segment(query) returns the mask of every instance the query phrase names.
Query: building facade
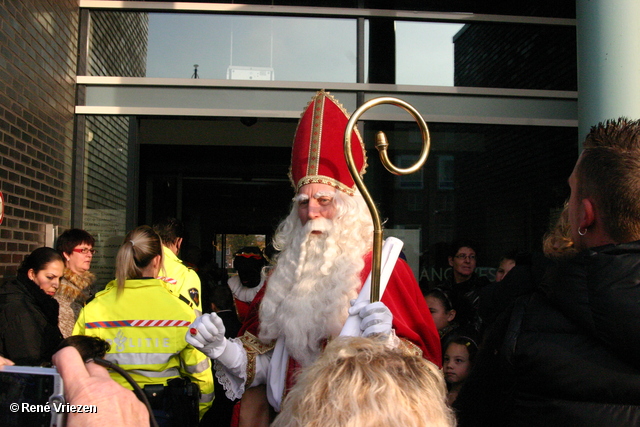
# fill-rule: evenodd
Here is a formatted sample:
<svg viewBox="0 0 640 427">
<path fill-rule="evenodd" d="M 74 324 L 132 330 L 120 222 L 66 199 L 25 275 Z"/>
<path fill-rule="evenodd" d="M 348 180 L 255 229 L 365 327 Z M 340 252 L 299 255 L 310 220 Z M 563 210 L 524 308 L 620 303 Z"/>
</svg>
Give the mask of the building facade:
<svg viewBox="0 0 640 427">
<path fill-rule="evenodd" d="M 367 100 L 389 95 L 410 102 L 428 122 L 432 149 L 424 169 L 413 176 L 394 177 L 381 166 L 372 140 L 380 129 L 389 136 L 391 157 L 399 164 L 409 165 L 421 150 L 420 134 L 411 116 L 397 107 L 381 106 L 366 113 L 360 123 L 367 146 L 370 166 L 364 179 L 391 233 L 405 238 L 414 271 L 424 284 L 434 282 L 444 273 L 443 245 L 461 236 L 481 243 L 480 266 L 493 267 L 501 254 L 511 249 L 534 250 L 568 193 L 566 180 L 578 154 L 575 2 L 562 1 L 502 6 L 495 2 L 314 2 L 313 7 L 279 2 L 265 4 L 30 0 L 0 4 L 2 95 L 0 190 L 4 198 L 4 217 L 0 229 L 0 277 L 11 277 L 25 254 L 42 245 L 52 245 L 57 234 L 70 227 L 85 228 L 97 238 L 94 268 L 104 282 L 112 276 L 114 254 L 128 229 L 172 214 L 187 222 L 193 244 L 206 251 L 219 233 L 252 233 L 269 235 L 287 210 L 293 192 L 286 177 L 295 123 L 305 105 L 318 88 L 332 92 L 350 113 Z"/>
</svg>

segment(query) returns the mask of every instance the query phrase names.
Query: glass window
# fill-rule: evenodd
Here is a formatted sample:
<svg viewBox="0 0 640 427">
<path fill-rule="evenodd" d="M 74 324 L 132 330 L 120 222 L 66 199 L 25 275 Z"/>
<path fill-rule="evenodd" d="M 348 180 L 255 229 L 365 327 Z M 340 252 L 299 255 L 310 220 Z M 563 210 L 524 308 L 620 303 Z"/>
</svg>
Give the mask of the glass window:
<svg viewBox="0 0 640 427">
<path fill-rule="evenodd" d="M 357 83 L 357 19 L 300 17 L 94 11 L 92 15 L 88 74 L 100 76 L 142 76 L 160 78 L 186 78 Z M 577 91 L 577 71 L 575 25 L 557 25 L 419 22 L 377 18 L 365 20 L 365 81 L 369 83 L 558 90 Z"/>
<path fill-rule="evenodd" d="M 129 150 L 128 139 L 130 122 L 128 117 L 112 116 L 87 116 L 86 122 L 85 145 L 83 228 L 94 236 L 96 253 L 92 261 L 91 270 L 97 277 L 97 286 L 102 287 L 115 278 L 115 257 L 126 233 L 127 195 L 136 186 L 128 180 L 128 172 Z"/>
<path fill-rule="evenodd" d="M 123 62 L 137 60 L 143 50 L 146 61 L 142 75 L 146 77 L 297 81 L 356 82 L 356 19 L 308 18 L 264 16 L 240 16 L 204 14 L 135 13 L 93 12 L 92 49 L 102 51 L 102 56 L 117 57 Z M 101 45 L 125 44 L 116 40 L 113 22 L 114 16 L 128 17 L 118 19 L 137 28 L 138 49 L 100 49 Z M 119 68 L 98 66 L 104 60 L 94 55 L 90 73 L 94 75 L 119 75 Z"/>
<path fill-rule="evenodd" d="M 414 22 L 407 21 L 396 21 L 396 84 L 421 85 L 454 86 L 454 36 L 465 25 L 461 24 Z"/>
<path fill-rule="evenodd" d="M 512 15 L 569 18 L 575 18 L 576 7 L 575 0 L 538 0 L 534 2 L 510 2 L 463 0 L 436 0 L 428 1 L 400 0 L 392 2 L 386 2 L 378 0 L 321 0 L 308 0 L 303 2 L 292 0 L 243 0 L 243 4 L 272 6 L 276 5 L 291 6 L 350 8 L 387 9 L 391 7 L 396 10 L 436 12 L 434 11 L 486 14 Z M 238 3 L 234 0 L 218 0 L 217 3 Z M 163 1 L 172 2 L 175 0 L 159 0 Z"/>
<path fill-rule="evenodd" d="M 448 273 L 447 250 L 448 244 L 457 239 L 471 239 L 479 244 L 478 273 L 492 278 L 500 257 L 511 250 L 540 251 L 543 236 L 569 193 L 567 181 L 578 155 L 576 128 L 429 123 L 431 138 L 431 151 L 422 172 L 422 189 L 399 185 L 403 178 L 391 174 L 384 169 L 372 144 L 378 130 L 384 130 L 389 140 L 389 157 L 395 160 L 411 157 L 416 158 L 421 148 L 417 125 L 412 123 L 369 122 L 365 123 L 365 139 L 368 148 L 369 166 L 364 179 L 385 223 L 385 229 L 421 229 L 420 283 L 427 288 L 436 284 Z"/>
<path fill-rule="evenodd" d="M 575 26 L 556 26 L 501 24 L 463 24 L 396 21 L 396 84 L 480 87 L 577 91 L 577 60 Z"/>
</svg>

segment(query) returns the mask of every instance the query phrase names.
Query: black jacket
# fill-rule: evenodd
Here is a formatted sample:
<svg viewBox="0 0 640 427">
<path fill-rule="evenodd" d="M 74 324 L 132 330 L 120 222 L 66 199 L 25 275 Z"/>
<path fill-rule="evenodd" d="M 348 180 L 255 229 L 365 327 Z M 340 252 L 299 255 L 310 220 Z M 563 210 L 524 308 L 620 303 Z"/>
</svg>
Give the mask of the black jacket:
<svg viewBox="0 0 640 427">
<path fill-rule="evenodd" d="M 481 323 L 481 319 L 479 315 L 480 294 L 490 283 L 486 276 L 479 276 L 474 272 L 468 280 L 460 283 L 455 283 L 453 273 L 450 280 L 441 284 L 440 286 L 454 293 L 458 305 L 456 308 L 457 313 L 456 318 L 463 324 L 470 324 L 475 330 L 476 335 L 480 331 Z"/>
<path fill-rule="evenodd" d="M 53 354 L 63 338 L 58 327 L 58 304 L 56 300 L 45 293 L 33 282 L 24 275 L 20 275 L 15 279 L 0 286 L 0 354 L 11 360 L 17 365 L 29 365 L 34 366 L 49 365 Z"/>
<path fill-rule="evenodd" d="M 546 426 L 565 425 L 596 426 L 640 426 L 640 242 L 618 245 L 611 245 L 584 251 L 572 259 L 559 262 L 549 268 L 533 294 L 519 298 L 510 312 L 497 321 L 485 340 L 485 347 L 477 359 L 474 371 L 456 401 L 461 426 L 503 425 L 508 426 Z"/>
</svg>

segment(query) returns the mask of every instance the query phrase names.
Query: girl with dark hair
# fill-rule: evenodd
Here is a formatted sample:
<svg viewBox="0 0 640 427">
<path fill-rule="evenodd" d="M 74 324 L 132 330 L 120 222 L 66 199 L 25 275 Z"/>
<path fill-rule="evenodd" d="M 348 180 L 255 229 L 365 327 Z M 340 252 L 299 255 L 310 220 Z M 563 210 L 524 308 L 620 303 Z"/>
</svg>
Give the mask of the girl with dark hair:
<svg viewBox="0 0 640 427">
<path fill-rule="evenodd" d="M 195 319 L 195 313 L 187 304 L 173 295 L 163 281 L 157 279 L 163 260 L 162 242 L 158 234 L 150 226 L 140 226 L 128 233 L 116 256 L 116 279 L 108 284 L 81 311 L 73 331 L 74 335 L 96 336 L 108 342 L 111 346 L 105 357 L 107 361 L 120 365 L 147 394 L 158 423 L 163 426 L 188 426 L 197 425 L 199 420 L 210 406 L 213 396 L 213 380 L 208 357 L 189 345 L 185 339 L 189 326 Z M 126 388 L 132 388 L 122 376 L 112 372 L 112 378 Z"/>
<path fill-rule="evenodd" d="M 42 247 L 27 255 L 19 268 L 16 278 L 0 287 L 0 355 L 12 360 L 16 365 L 47 366 L 51 365 L 51 358 L 63 338 L 58 327 L 58 303 L 53 297 L 58 288 L 64 267 L 64 262 L 60 253 L 52 248 Z"/>
<path fill-rule="evenodd" d="M 443 369 L 448 389 L 447 401 L 450 406 L 456 399 L 459 392 L 472 369 L 473 362 L 478 349 L 476 342 L 471 338 L 464 336 L 459 336 L 452 339 L 448 344 L 444 353 L 444 358 Z"/>
<path fill-rule="evenodd" d="M 456 336 L 462 335 L 477 336 L 469 318 L 469 313 L 465 313 L 464 309 L 461 310 L 459 298 L 456 293 L 446 288 L 437 287 L 428 291 L 425 295 L 425 300 L 428 306 L 439 334 L 443 351 L 443 355 L 449 341 Z"/>
<path fill-rule="evenodd" d="M 441 337 L 455 327 L 454 321 L 456 318 L 457 311 L 452 301 L 452 297 L 447 289 L 441 288 L 434 288 L 425 293 L 425 299 L 434 320 L 435 325 Z"/>
</svg>

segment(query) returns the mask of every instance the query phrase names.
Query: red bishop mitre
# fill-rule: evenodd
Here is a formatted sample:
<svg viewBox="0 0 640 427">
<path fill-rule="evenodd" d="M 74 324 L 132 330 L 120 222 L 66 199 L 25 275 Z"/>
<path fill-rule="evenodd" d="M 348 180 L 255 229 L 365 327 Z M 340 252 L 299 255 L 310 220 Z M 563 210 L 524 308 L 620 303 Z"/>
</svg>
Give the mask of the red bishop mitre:
<svg viewBox="0 0 640 427">
<path fill-rule="evenodd" d="M 340 103 L 327 92 L 321 90 L 312 99 L 303 112 L 298 124 L 293 144 L 291 166 L 289 175 L 296 192 L 304 185 L 314 183 L 326 184 L 334 187 L 350 195 L 355 194 L 356 186 L 350 173 L 344 153 L 344 133 L 349 119 L 349 115 Z M 361 178 L 365 172 L 366 166 L 366 157 L 363 141 L 355 126 L 351 138 L 351 148 L 355 165 Z"/>
</svg>

